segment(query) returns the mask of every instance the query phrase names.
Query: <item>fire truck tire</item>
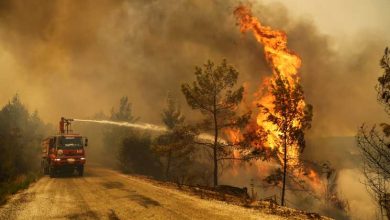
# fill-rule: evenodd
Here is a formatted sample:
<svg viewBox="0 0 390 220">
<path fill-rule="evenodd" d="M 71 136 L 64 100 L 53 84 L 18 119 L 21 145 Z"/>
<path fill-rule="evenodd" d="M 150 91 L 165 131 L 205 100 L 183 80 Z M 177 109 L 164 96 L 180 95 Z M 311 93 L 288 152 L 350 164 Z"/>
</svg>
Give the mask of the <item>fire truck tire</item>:
<svg viewBox="0 0 390 220">
<path fill-rule="evenodd" d="M 83 176 L 84 170 L 84 166 L 80 166 L 78 169 L 78 172 L 79 176 Z"/>
</svg>

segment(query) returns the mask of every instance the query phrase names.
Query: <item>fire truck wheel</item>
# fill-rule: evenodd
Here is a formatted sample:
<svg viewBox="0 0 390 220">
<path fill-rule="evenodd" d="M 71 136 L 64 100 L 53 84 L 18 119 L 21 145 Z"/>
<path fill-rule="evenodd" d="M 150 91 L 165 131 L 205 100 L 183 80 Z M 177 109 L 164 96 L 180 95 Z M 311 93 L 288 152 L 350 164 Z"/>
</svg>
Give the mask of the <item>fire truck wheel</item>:
<svg viewBox="0 0 390 220">
<path fill-rule="evenodd" d="M 78 169 L 78 172 L 79 176 L 83 176 L 84 170 L 84 166 L 80 166 Z"/>
</svg>

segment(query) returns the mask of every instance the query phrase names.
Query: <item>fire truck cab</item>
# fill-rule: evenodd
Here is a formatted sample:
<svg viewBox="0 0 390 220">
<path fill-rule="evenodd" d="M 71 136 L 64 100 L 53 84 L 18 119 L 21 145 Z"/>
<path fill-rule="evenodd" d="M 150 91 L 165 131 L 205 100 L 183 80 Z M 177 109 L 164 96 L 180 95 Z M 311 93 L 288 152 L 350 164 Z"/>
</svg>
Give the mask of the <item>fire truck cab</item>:
<svg viewBox="0 0 390 220">
<path fill-rule="evenodd" d="M 69 171 L 74 172 L 75 170 L 78 172 L 79 176 L 83 176 L 84 170 L 84 166 L 86 162 L 85 153 L 85 147 L 88 146 L 88 139 L 83 137 L 78 134 L 73 134 L 69 128 L 71 119 L 61 118 L 60 127 L 60 133 L 56 135 L 45 138 L 42 142 L 42 157 L 41 164 L 42 170 L 44 174 L 48 174 L 52 177 L 55 177 L 59 172 L 64 171 Z M 65 130 L 65 125 L 66 127 L 66 133 Z"/>
</svg>

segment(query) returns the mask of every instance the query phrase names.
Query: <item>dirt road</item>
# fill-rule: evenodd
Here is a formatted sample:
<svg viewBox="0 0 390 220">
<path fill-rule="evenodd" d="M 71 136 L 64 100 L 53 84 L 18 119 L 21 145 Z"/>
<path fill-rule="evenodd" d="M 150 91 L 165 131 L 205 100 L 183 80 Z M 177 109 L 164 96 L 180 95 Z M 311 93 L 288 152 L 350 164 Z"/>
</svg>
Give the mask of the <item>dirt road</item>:
<svg viewBox="0 0 390 220">
<path fill-rule="evenodd" d="M 227 204 L 217 201 L 209 201 L 184 194 L 182 192 L 172 189 L 168 189 L 162 186 L 157 186 L 139 178 L 125 175 L 115 171 L 93 166 L 87 166 L 84 177 L 64 177 L 54 178 L 44 177 L 34 184 L 28 189 L 17 194 L 10 199 L 4 206 L 0 207 L 0 219 L 122 219 L 205 219 L 209 220 L 214 219 L 283 219 L 279 217 L 267 215 L 261 212 Z"/>
</svg>

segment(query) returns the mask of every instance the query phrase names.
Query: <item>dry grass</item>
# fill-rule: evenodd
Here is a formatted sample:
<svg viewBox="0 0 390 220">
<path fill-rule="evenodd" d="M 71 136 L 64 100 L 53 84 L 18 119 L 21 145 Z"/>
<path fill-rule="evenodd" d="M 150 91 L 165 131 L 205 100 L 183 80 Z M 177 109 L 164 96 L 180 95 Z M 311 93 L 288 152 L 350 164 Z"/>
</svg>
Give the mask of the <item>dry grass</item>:
<svg viewBox="0 0 390 220">
<path fill-rule="evenodd" d="M 244 207 L 252 209 L 259 210 L 264 213 L 284 217 L 289 219 L 300 220 L 304 219 L 317 220 L 326 220 L 333 219 L 328 217 L 322 216 L 317 213 L 313 213 L 304 211 L 281 206 L 275 202 L 271 200 L 257 200 L 253 201 L 247 196 L 242 196 L 232 195 L 228 193 L 219 191 L 211 187 L 197 186 L 179 185 L 174 183 L 158 181 L 144 176 L 136 176 L 139 178 L 157 185 L 160 186 L 162 185 L 169 188 L 176 189 L 188 194 L 199 197 L 203 199 L 210 200 L 215 200 L 222 201 L 227 203 Z"/>
</svg>

